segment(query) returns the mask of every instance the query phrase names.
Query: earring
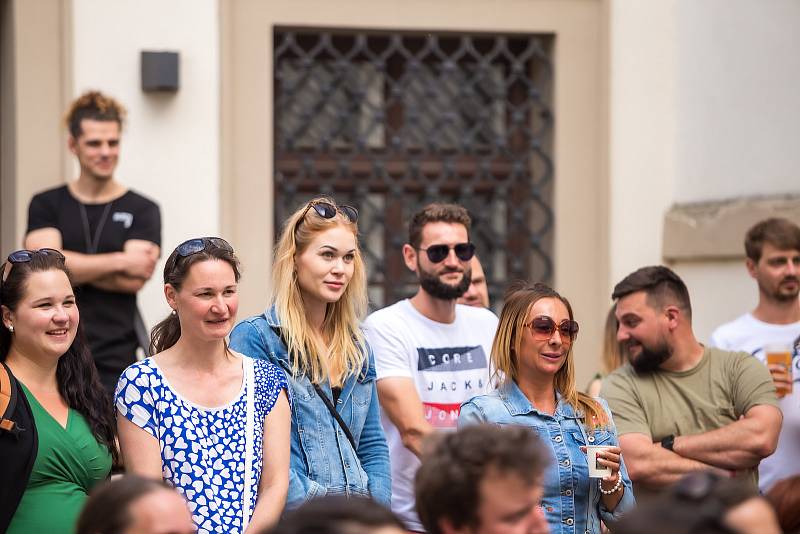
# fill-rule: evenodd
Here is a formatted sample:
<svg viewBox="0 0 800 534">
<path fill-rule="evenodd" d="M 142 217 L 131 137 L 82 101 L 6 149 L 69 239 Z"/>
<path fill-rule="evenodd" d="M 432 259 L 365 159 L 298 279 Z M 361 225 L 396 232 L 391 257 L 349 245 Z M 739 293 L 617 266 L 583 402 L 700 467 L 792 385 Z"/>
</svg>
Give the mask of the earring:
<svg viewBox="0 0 800 534">
<path fill-rule="evenodd" d="M 177 316 L 177 311 L 176 309 L 172 309 L 171 314 L 173 316 Z"/>
<path fill-rule="evenodd" d="M 9 332 L 13 334 L 14 332 L 14 328 L 12 324 L 9 324 L 8 327 Z"/>
</svg>

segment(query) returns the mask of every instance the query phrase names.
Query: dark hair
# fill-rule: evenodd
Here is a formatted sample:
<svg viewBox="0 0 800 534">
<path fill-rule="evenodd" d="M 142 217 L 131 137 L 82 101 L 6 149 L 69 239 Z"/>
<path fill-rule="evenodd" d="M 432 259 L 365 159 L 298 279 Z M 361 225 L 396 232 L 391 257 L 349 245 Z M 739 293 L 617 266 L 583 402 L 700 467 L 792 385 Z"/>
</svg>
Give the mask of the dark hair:
<svg viewBox="0 0 800 534">
<path fill-rule="evenodd" d="M 761 257 L 764 243 L 768 243 L 776 248 L 780 250 L 796 250 L 800 251 L 800 227 L 788 219 L 782 218 L 769 218 L 759 222 L 749 229 L 746 235 L 744 243 L 746 256 L 754 262 L 758 262 Z"/>
<path fill-rule="evenodd" d="M 527 484 L 534 485 L 547 466 L 549 456 L 533 429 L 520 426 L 498 426 L 490 424 L 480 424 L 460 429 L 455 432 L 434 436 L 428 443 L 415 479 L 416 509 L 422 523 L 429 534 L 442 534 L 440 521 L 447 518 L 454 528 L 479 525 L 480 519 L 477 514 L 481 499 L 480 490 L 482 481 L 490 471 L 500 474 L 516 475 Z"/>
<path fill-rule="evenodd" d="M 130 507 L 137 500 L 151 493 L 162 490 L 174 491 L 162 481 L 140 477 L 136 475 L 127 474 L 122 477 L 106 481 L 96 487 L 91 493 L 85 504 L 77 521 L 76 534 L 117 534 L 130 527 L 133 519 L 130 513 Z"/>
<path fill-rule="evenodd" d="M 467 210 L 463 207 L 456 204 L 433 203 L 426 206 L 413 215 L 409 223 L 409 233 L 408 242 L 413 248 L 418 248 L 422 241 L 422 233 L 424 226 L 430 223 L 439 222 L 462 224 L 469 233 L 471 226 L 471 219 Z"/>
<path fill-rule="evenodd" d="M 191 268 L 194 264 L 210 260 L 219 260 L 228 263 L 233 270 L 236 282 L 240 280 L 240 264 L 234 252 L 215 245 L 212 240 L 205 238 L 198 238 L 203 240 L 205 246 L 203 250 L 184 257 L 178 253 L 178 247 L 170 255 L 165 263 L 163 276 L 164 284 L 169 284 L 179 291 Z M 171 313 L 151 330 L 150 354 L 156 354 L 169 348 L 177 342 L 181 335 L 180 321 L 176 313 Z"/>
<path fill-rule="evenodd" d="M 725 522 L 725 515 L 733 508 L 752 498 L 760 498 L 756 490 L 740 480 L 725 478 L 710 471 L 704 471 L 689 474 L 680 480 L 667 491 L 633 510 L 613 526 L 614 534 L 637 534 L 644 532 L 651 534 L 737 534 L 737 530 Z"/>
<path fill-rule="evenodd" d="M 115 461 L 119 458 L 116 446 L 116 428 L 112 402 L 101 383 L 82 328 L 79 321 L 75 338 L 69 349 L 57 360 L 56 377 L 59 394 L 69 407 L 78 411 L 86 420 L 96 440 L 107 447 Z M 64 272 L 72 285 L 71 276 L 64 264 L 63 258 L 53 255 L 33 254 L 30 261 L 22 263 L 13 263 L 0 291 L 0 303 L 13 311 L 24 296 L 28 279 L 32 273 L 56 270 Z M 0 328 L 0 361 L 5 361 L 12 343 L 12 336 L 6 328 Z"/>
<path fill-rule="evenodd" d="M 796 475 L 791 477 L 781 480 L 774 484 L 766 496 L 775 509 L 782 530 L 787 533 L 800 533 L 800 475 Z"/>
<path fill-rule="evenodd" d="M 66 124 L 71 136 L 76 139 L 83 133 L 81 127 L 81 121 L 86 119 L 100 121 L 113 121 L 117 123 L 121 130 L 126 114 L 126 110 L 120 103 L 98 91 L 88 91 L 75 100 L 71 105 L 65 119 Z"/>
<path fill-rule="evenodd" d="M 690 321 L 692 312 L 688 289 L 679 276 L 672 270 L 664 266 L 647 266 L 637 270 L 627 276 L 615 286 L 611 299 L 616 300 L 638 291 L 646 291 L 648 304 L 652 307 L 662 308 L 669 303 L 677 304 Z"/>
<path fill-rule="evenodd" d="M 298 508 L 287 513 L 277 525 L 263 534 L 368 534 L 381 527 L 395 527 L 405 531 L 405 526 L 390 510 L 370 499 L 362 497 L 348 497 L 341 495 L 333 495 L 309 501 Z"/>
</svg>

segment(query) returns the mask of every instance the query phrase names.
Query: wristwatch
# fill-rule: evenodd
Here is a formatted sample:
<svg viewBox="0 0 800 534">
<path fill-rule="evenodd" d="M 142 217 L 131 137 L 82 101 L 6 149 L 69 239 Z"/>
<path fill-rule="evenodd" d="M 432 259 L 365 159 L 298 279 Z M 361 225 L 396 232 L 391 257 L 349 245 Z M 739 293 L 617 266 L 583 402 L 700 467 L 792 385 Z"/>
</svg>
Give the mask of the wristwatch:
<svg viewBox="0 0 800 534">
<path fill-rule="evenodd" d="M 662 447 L 668 450 L 673 451 L 675 437 L 677 437 L 673 434 L 670 434 L 662 439 L 660 443 Z"/>
</svg>

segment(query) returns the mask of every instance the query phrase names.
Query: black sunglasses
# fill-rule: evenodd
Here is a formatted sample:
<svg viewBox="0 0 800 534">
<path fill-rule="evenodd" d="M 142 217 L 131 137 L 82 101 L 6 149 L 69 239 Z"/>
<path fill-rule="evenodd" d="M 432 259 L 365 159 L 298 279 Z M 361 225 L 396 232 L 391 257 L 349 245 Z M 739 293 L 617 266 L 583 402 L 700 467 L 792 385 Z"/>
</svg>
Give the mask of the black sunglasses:
<svg viewBox="0 0 800 534">
<path fill-rule="evenodd" d="M 418 248 L 418 250 L 426 252 L 428 259 L 433 263 L 440 263 L 446 259 L 451 249 L 455 251 L 457 258 L 462 261 L 469 261 L 474 256 L 476 249 L 475 245 L 472 243 L 466 242 L 468 243 L 460 243 L 451 247 L 444 244 L 430 246 L 426 249 Z"/>
<path fill-rule="evenodd" d="M 178 255 L 184 258 L 203 251 L 210 246 L 211 246 L 233 253 L 233 247 L 225 240 L 218 237 L 205 237 L 201 238 L 196 238 L 188 240 L 180 244 L 176 249 Z"/>
<path fill-rule="evenodd" d="M 321 217 L 325 219 L 330 219 L 334 218 L 337 212 L 342 213 L 350 222 L 355 223 L 358 221 L 358 210 L 352 206 L 346 205 L 341 205 L 337 206 L 328 202 L 320 201 L 311 201 L 306 207 L 302 215 L 298 220 L 298 225 L 305 217 L 309 210 L 313 208 L 316 213 Z"/>
<path fill-rule="evenodd" d="M 65 262 L 65 256 L 58 250 L 50 248 L 42 248 L 37 250 L 33 250 L 23 249 L 15 251 L 9 254 L 7 258 L 7 263 L 14 265 L 14 264 L 27 263 L 31 261 L 35 255 L 52 256 L 58 259 L 63 265 Z M 0 267 L 0 282 L 4 282 L 6 278 L 6 261 Z"/>
<path fill-rule="evenodd" d="M 529 327 L 534 335 L 534 339 L 541 340 L 549 340 L 557 329 L 564 344 L 572 343 L 576 339 L 579 329 L 577 321 L 566 319 L 557 324 L 550 316 L 540 316 L 534 318 L 532 321 L 524 326 Z"/>
</svg>

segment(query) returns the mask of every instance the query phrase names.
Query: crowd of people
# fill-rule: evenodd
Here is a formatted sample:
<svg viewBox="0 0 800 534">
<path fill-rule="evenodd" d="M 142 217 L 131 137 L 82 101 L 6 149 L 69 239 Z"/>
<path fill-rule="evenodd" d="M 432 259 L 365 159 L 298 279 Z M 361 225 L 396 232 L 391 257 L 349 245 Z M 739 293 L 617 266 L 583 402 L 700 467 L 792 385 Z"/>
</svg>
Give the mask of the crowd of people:
<svg viewBox="0 0 800 534">
<path fill-rule="evenodd" d="M 275 247 L 270 294 L 263 313 L 237 322 L 241 266 L 232 244 L 220 237 L 197 237 L 180 243 L 168 256 L 163 270 L 164 298 L 172 312 L 146 335 L 136 305 L 136 293 L 151 276 L 161 249 L 158 205 L 114 180 L 125 109 L 109 97 L 93 91 L 78 98 L 68 114 L 69 146 L 81 166 L 78 180 L 32 198 L 24 249 L 11 252 L 0 270 L 0 454 L 7 468 L 0 472 L 0 532 L 113 533 L 450 533 L 703 532 L 800 532 L 800 387 L 792 386 L 800 377 L 800 227 L 783 218 L 758 222 L 745 236 L 746 268 L 758 285 L 759 302 L 753 311 L 717 329 L 706 346 L 693 333 L 690 294 L 680 277 L 666 266 L 641 267 L 616 284 L 606 325 L 603 371 L 584 392 L 577 386 L 574 350 L 581 328 L 568 298 L 541 282 L 511 282 L 496 315 L 490 310 L 486 279 L 470 238 L 471 215 L 457 204 L 432 203 L 411 216 L 402 258 L 419 283 L 414 295 L 368 315 L 367 272 L 359 241 L 358 210 L 322 196 L 305 203 L 285 221 Z"/>
</svg>

